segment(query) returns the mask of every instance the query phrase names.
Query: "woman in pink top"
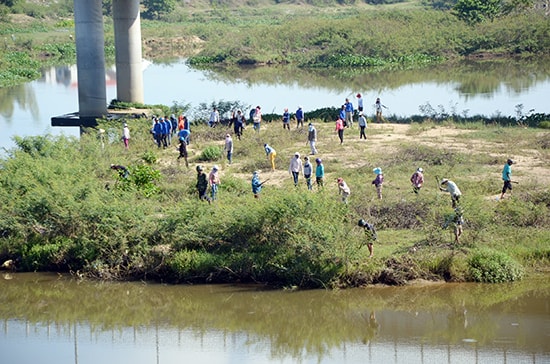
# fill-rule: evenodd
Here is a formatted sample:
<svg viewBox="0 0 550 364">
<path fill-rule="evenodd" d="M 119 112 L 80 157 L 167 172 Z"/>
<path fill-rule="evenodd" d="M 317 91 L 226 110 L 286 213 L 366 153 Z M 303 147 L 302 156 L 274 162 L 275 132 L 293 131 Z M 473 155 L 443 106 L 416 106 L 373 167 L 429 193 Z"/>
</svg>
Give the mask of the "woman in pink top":
<svg viewBox="0 0 550 364">
<path fill-rule="evenodd" d="M 336 126 L 335 130 L 337 133 L 340 140 L 340 144 L 344 143 L 343 142 L 344 128 L 344 121 L 340 118 L 339 117 L 336 121 Z"/>
</svg>

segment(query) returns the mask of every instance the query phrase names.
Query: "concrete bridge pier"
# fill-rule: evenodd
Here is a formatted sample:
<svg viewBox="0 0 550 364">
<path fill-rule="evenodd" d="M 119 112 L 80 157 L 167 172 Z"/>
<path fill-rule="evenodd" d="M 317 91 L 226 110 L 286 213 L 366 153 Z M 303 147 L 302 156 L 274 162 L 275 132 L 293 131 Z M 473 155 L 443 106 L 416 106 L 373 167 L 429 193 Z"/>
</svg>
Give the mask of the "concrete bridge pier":
<svg viewBox="0 0 550 364">
<path fill-rule="evenodd" d="M 124 102 L 140 103 L 144 103 L 143 86 L 142 52 L 141 41 L 140 12 L 140 0 L 113 0 L 112 6 L 114 25 L 117 89 L 117 99 Z"/>
<path fill-rule="evenodd" d="M 105 70 L 104 43 L 104 30 L 102 8 L 102 0 L 74 0 L 75 29 L 78 81 L 79 117 L 84 122 L 107 114 Z"/>
<path fill-rule="evenodd" d="M 74 6 L 78 85 L 78 95 L 79 111 L 51 118 L 51 126 L 71 126 L 88 127 L 93 127 L 97 126 L 96 119 L 108 115 L 106 95 L 104 37 L 104 30 L 102 4 L 102 0 L 74 0 Z M 115 36 L 116 65 L 117 79 L 117 99 L 125 102 L 144 103 L 143 91 L 142 56 L 139 0 L 112 0 Z"/>
</svg>

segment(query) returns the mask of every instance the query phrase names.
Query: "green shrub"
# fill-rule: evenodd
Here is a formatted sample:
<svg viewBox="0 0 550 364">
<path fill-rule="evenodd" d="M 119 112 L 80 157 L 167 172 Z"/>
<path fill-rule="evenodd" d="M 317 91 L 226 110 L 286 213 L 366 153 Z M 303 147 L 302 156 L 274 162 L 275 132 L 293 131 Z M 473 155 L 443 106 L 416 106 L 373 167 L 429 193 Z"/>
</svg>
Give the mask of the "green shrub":
<svg viewBox="0 0 550 364">
<path fill-rule="evenodd" d="M 219 265 L 219 259 L 214 255 L 210 253 L 194 250 L 184 250 L 176 253 L 168 260 L 167 265 L 177 280 L 188 280 L 193 281 L 200 277 L 204 278 L 212 272 L 217 270 Z"/>
<path fill-rule="evenodd" d="M 501 252 L 490 250 L 481 250 L 473 253 L 471 257 L 468 260 L 469 273 L 472 280 L 477 282 L 494 283 L 501 283 L 519 280 L 523 277 L 524 271 L 522 266 L 506 254 Z"/>
<path fill-rule="evenodd" d="M 220 159 L 222 155 L 222 150 L 220 147 L 216 146 L 207 146 L 207 147 L 203 149 L 199 157 L 200 162 L 201 161 L 216 161 Z"/>
</svg>

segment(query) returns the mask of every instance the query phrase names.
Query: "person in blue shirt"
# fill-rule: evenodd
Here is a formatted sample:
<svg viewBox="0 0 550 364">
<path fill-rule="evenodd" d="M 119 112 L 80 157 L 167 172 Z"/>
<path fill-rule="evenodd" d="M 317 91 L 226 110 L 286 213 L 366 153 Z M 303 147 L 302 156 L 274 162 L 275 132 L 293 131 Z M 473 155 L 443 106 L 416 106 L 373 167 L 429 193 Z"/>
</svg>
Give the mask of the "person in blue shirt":
<svg viewBox="0 0 550 364">
<path fill-rule="evenodd" d="M 502 179 L 504 183 L 501 194 L 500 199 L 503 199 L 505 194 L 507 190 L 510 190 L 510 195 L 512 192 L 512 183 L 511 178 L 512 174 L 512 170 L 511 166 L 515 163 L 512 159 L 508 159 L 505 165 L 504 166 L 502 173 Z"/>
<path fill-rule="evenodd" d="M 342 105 L 339 113 L 339 119 L 340 119 L 344 122 L 344 126 L 346 126 L 345 122 L 346 118 L 345 105 Z"/>
<path fill-rule="evenodd" d="M 282 119 L 283 125 L 283 129 L 287 129 L 290 130 L 290 114 L 287 107 L 286 109 L 285 107 Z"/>
<path fill-rule="evenodd" d="M 162 126 L 159 121 L 159 119 L 155 119 L 155 123 L 153 127 L 153 132 L 155 141 L 158 147 L 159 149 L 161 145 L 162 135 Z"/>
<path fill-rule="evenodd" d="M 262 182 L 260 182 L 259 173 L 259 171 L 254 171 L 253 174 L 251 182 L 252 189 L 253 195 L 254 193 L 254 198 L 259 198 L 260 193 L 262 188 Z"/>
<path fill-rule="evenodd" d="M 303 127 L 304 117 L 304 113 L 302 107 L 303 106 L 299 106 L 295 114 L 297 123 L 297 128 L 299 127 Z"/>
</svg>

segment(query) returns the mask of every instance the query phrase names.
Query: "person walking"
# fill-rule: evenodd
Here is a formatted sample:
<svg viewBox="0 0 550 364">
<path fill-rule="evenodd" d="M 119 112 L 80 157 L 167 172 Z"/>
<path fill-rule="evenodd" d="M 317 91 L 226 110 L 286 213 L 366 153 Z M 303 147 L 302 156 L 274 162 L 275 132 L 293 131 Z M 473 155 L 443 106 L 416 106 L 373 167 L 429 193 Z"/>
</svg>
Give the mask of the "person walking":
<svg viewBox="0 0 550 364">
<path fill-rule="evenodd" d="M 217 199 L 218 187 L 220 183 L 219 174 L 219 167 L 216 165 L 214 165 L 208 177 L 208 182 L 210 186 L 211 190 L 211 200 L 214 201 Z"/>
<path fill-rule="evenodd" d="M 301 171 L 302 173 L 303 167 L 302 161 L 300 158 L 300 153 L 296 152 L 293 158 L 292 157 L 290 162 L 289 169 L 289 173 L 292 175 L 295 187 L 299 186 L 298 185 L 298 178 Z"/>
<path fill-rule="evenodd" d="M 311 151 L 311 155 L 313 155 L 317 154 L 316 144 L 317 136 L 317 131 L 313 124 L 309 122 L 308 127 L 308 140 L 310 147 Z"/>
<path fill-rule="evenodd" d="M 309 159 L 308 155 L 304 157 L 304 161 L 303 170 L 304 176 L 308 190 L 312 191 L 312 176 L 313 168 L 309 160 Z"/>
<path fill-rule="evenodd" d="M 336 125 L 335 130 L 336 131 L 341 144 L 343 144 L 344 134 L 344 121 L 342 118 L 338 118 L 336 121 Z"/>
<path fill-rule="evenodd" d="M 303 106 L 299 106 L 295 114 L 297 123 L 297 128 L 301 126 L 303 128 L 304 117 L 304 113 L 302 107 Z"/>
<path fill-rule="evenodd" d="M 233 141 L 230 134 L 226 134 L 224 146 L 224 150 L 227 154 L 227 159 L 229 164 L 233 163 L 232 162 L 233 146 Z"/>
<path fill-rule="evenodd" d="M 160 120 L 157 118 L 155 118 L 154 121 L 153 132 L 153 136 L 158 148 L 162 147 L 161 146 L 162 140 L 162 125 L 160 124 Z"/>
<path fill-rule="evenodd" d="M 346 204 L 347 204 L 348 200 L 348 196 L 349 197 L 351 192 L 350 189 L 346 183 L 343 179 L 344 178 L 338 178 L 337 181 L 339 192 L 340 195 L 342 195 L 342 202 Z"/>
<path fill-rule="evenodd" d="M 375 107 L 376 117 L 377 123 L 385 122 L 385 120 L 382 115 L 382 108 L 387 108 L 385 105 L 381 104 L 380 98 L 377 98 L 375 102 Z"/>
<path fill-rule="evenodd" d="M 366 141 L 367 137 L 365 131 L 367 127 L 367 122 L 362 111 L 360 112 L 359 113 L 358 124 L 360 128 L 360 141 L 363 137 Z"/>
<path fill-rule="evenodd" d="M 512 193 L 512 183 L 511 178 L 512 174 L 512 170 L 511 166 L 515 163 L 512 159 L 508 159 L 504 166 L 503 170 L 502 171 L 502 179 L 504 183 L 503 186 L 501 194 L 500 199 L 503 199 L 506 192 L 508 189 L 510 192 L 511 195 Z"/>
<path fill-rule="evenodd" d="M 418 194 L 424 182 L 423 169 L 419 166 L 416 171 L 411 175 L 410 181 L 413 187 L 413 193 Z"/>
<path fill-rule="evenodd" d="M 265 145 L 264 143 L 264 149 L 267 157 L 271 164 L 272 171 L 276 170 L 275 169 L 275 159 L 277 154 L 274 148 L 273 148 L 266 143 Z"/>
<path fill-rule="evenodd" d="M 130 149 L 129 148 L 130 132 L 127 123 L 124 123 L 123 128 L 122 139 L 126 150 Z"/>
<path fill-rule="evenodd" d="M 233 117 L 232 119 L 234 131 L 234 134 L 237 136 L 238 140 L 241 140 L 241 136 L 243 132 L 245 123 L 246 123 L 245 118 L 240 109 L 237 110 L 237 111 L 233 113 Z"/>
<path fill-rule="evenodd" d="M 375 185 L 377 193 L 379 199 L 382 199 L 382 187 L 384 180 L 382 169 L 379 167 L 373 169 L 373 173 L 374 172 L 376 176 L 374 180 L 371 183 Z"/>
<path fill-rule="evenodd" d="M 322 159 L 318 158 L 316 160 L 316 173 L 315 171 L 316 178 L 316 182 L 317 186 L 319 189 L 323 188 L 324 184 L 324 174 L 325 174 L 324 170 L 324 166 L 322 162 Z"/>
<path fill-rule="evenodd" d="M 345 100 L 344 106 L 345 104 L 345 123 L 347 128 L 351 128 L 353 123 L 353 117 L 354 109 L 353 104 L 347 97 Z"/>
<path fill-rule="evenodd" d="M 364 228 L 364 231 L 367 236 L 367 245 L 369 252 L 369 258 L 372 258 L 374 254 L 373 253 L 373 244 L 377 239 L 377 234 L 375 228 L 373 224 L 369 223 L 363 219 L 358 220 L 358 226 Z"/>
<path fill-rule="evenodd" d="M 462 194 L 460 190 L 456 184 L 452 181 L 445 178 L 443 178 L 440 183 L 439 189 L 444 192 L 449 192 L 451 196 L 452 202 L 452 207 L 455 208 L 459 202 L 460 198 Z"/>
<path fill-rule="evenodd" d="M 259 198 L 263 183 L 260 181 L 259 172 L 260 171 L 254 171 L 253 174 L 251 182 L 252 189 L 253 195 L 254 193 L 254 198 Z"/>
<path fill-rule="evenodd" d="M 185 164 L 188 169 L 189 166 L 188 161 L 188 157 L 187 144 L 184 137 L 179 137 L 179 141 L 180 143 L 178 148 L 179 152 L 179 155 L 177 159 L 178 161 L 178 163 L 181 158 L 184 158 Z"/>
<path fill-rule="evenodd" d="M 283 125 L 283 129 L 287 129 L 290 130 L 290 114 L 287 107 L 286 109 L 285 107 L 282 119 Z"/>
<path fill-rule="evenodd" d="M 196 167 L 197 175 L 197 181 L 196 186 L 200 200 L 205 200 L 209 203 L 211 203 L 211 199 L 206 194 L 208 186 L 208 180 L 207 176 L 204 172 L 203 166 L 199 165 Z"/>
</svg>

